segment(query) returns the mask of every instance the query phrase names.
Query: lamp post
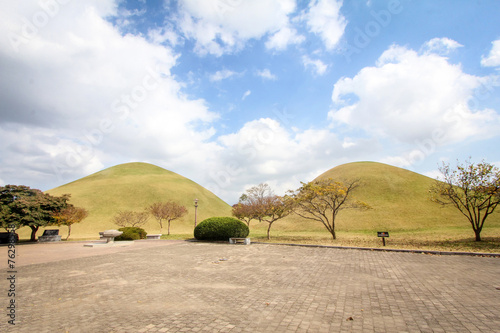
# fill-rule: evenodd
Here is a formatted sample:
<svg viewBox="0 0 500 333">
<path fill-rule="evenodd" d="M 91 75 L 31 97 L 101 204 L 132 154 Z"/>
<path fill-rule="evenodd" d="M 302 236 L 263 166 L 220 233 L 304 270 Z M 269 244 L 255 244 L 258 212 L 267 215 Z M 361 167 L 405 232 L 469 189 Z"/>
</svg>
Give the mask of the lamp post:
<svg viewBox="0 0 500 333">
<path fill-rule="evenodd" d="M 194 200 L 195 214 L 195 220 L 194 225 L 196 229 L 197 223 L 197 211 L 198 203 L 198 199 L 196 199 Z"/>
</svg>

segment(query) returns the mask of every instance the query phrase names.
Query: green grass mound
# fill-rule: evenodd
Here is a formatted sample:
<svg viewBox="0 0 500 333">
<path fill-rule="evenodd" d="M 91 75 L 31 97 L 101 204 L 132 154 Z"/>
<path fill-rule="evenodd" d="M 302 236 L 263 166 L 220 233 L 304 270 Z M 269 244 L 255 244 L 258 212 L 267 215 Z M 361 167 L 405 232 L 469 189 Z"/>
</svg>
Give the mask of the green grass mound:
<svg viewBox="0 0 500 333">
<path fill-rule="evenodd" d="M 124 227 L 117 230 L 124 232 L 119 236 L 115 238 L 116 241 L 135 240 L 142 239 L 146 239 L 147 234 L 145 230 L 141 228 L 137 227 Z"/>
<path fill-rule="evenodd" d="M 172 222 L 171 232 L 182 234 L 192 235 L 194 227 L 195 213 L 194 200 L 198 199 L 197 217 L 199 221 L 214 216 L 230 216 L 232 207 L 211 192 L 193 181 L 178 174 L 154 165 L 143 163 L 126 163 L 109 168 L 48 191 L 49 194 L 59 196 L 66 193 L 71 194 L 70 203 L 76 206 L 85 208 L 89 213 L 88 217 L 81 222 L 73 225 L 71 232 L 71 239 L 86 239 L 99 237 L 99 232 L 117 228 L 113 221 L 114 216 L 121 211 L 142 211 L 153 203 L 172 200 L 186 207 L 189 213 Z M 147 222 L 141 227 L 151 234 L 161 233 L 160 227 L 156 220 L 151 216 Z M 22 239 L 29 237 L 30 228 L 22 228 L 19 235 Z M 61 232 L 67 228 L 63 226 Z M 43 233 L 43 228 L 38 233 Z"/>
<path fill-rule="evenodd" d="M 243 238 L 247 237 L 249 233 L 249 229 L 247 225 L 239 220 L 231 217 L 212 217 L 214 218 L 209 218 L 201 222 L 194 230 L 194 237 L 199 240 L 227 241 L 231 238 Z"/>
</svg>

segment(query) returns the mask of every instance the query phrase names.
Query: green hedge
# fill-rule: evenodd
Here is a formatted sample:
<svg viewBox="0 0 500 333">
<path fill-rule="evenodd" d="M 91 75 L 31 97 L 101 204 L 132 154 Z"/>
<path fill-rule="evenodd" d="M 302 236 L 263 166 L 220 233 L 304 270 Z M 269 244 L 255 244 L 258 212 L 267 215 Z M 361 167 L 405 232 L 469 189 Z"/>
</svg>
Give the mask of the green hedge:
<svg viewBox="0 0 500 333">
<path fill-rule="evenodd" d="M 231 238 L 242 238 L 247 237 L 249 233 L 249 229 L 247 225 L 239 220 L 231 217 L 213 217 L 205 220 L 198 224 L 194 231 L 194 237 L 198 240 L 218 240 L 227 241 Z"/>
<path fill-rule="evenodd" d="M 132 240 L 142 239 L 146 239 L 147 234 L 145 230 L 141 228 L 137 227 L 125 227 L 118 229 L 118 230 L 123 232 L 121 236 L 115 237 L 115 241 Z"/>
</svg>

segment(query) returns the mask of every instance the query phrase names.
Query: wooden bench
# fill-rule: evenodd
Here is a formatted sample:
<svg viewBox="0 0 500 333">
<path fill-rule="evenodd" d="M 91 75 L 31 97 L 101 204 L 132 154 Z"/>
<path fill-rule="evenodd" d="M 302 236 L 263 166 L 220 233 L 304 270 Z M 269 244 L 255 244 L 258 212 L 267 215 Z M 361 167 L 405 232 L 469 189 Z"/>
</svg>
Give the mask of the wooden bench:
<svg viewBox="0 0 500 333">
<path fill-rule="evenodd" d="M 250 238 L 229 238 L 229 243 L 232 244 L 242 243 L 246 245 L 252 244 L 251 243 Z"/>
<path fill-rule="evenodd" d="M 146 237 L 146 239 L 161 239 L 162 234 L 147 234 Z"/>
</svg>

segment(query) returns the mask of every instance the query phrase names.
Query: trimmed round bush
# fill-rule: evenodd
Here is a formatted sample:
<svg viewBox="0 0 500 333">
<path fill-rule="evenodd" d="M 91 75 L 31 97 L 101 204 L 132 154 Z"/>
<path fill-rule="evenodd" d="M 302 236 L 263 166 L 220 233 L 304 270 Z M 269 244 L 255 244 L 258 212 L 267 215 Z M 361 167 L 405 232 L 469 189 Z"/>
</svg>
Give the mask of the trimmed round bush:
<svg viewBox="0 0 500 333">
<path fill-rule="evenodd" d="M 198 240 L 212 240 L 227 241 L 231 238 L 243 238 L 247 237 L 249 233 L 249 229 L 247 225 L 241 221 L 237 219 L 230 217 L 213 217 L 204 220 L 195 227 L 194 232 L 194 237 Z"/>
<path fill-rule="evenodd" d="M 132 240 L 142 239 L 146 239 L 147 234 L 145 230 L 141 228 L 137 227 L 125 227 L 118 229 L 118 230 L 123 232 L 121 236 L 115 237 L 115 241 Z"/>
</svg>

